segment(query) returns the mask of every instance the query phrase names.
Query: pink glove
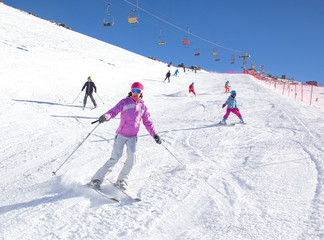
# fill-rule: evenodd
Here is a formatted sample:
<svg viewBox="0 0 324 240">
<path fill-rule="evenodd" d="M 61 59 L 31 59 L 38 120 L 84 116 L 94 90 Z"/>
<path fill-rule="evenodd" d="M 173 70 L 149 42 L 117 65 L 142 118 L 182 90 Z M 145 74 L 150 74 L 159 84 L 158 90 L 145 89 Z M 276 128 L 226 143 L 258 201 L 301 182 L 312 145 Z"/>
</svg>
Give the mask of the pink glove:
<svg viewBox="0 0 324 240">
<path fill-rule="evenodd" d="M 223 108 L 227 105 L 223 104 L 222 107 Z"/>
</svg>

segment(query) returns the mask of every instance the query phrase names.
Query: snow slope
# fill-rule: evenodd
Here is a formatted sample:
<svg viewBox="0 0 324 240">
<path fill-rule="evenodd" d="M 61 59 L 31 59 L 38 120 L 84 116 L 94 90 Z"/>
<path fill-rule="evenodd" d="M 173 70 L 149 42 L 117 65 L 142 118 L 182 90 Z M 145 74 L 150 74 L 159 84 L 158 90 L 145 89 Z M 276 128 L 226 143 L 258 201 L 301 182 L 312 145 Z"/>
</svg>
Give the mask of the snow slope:
<svg viewBox="0 0 324 240">
<path fill-rule="evenodd" d="M 166 65 L 58 26 L 0 3 L 0 61 L 1 95 L 0 120 L 1 129 L 0 162 L 1 188 L 0 203 L 0 239 L 176 239 L 324 239 L 323 158 L 324 113 L 315 108 L 297 103 L 260 85 L 249 76 L 239 74 L 235 75 L 200 72 L 196 74 L 180 70 L 179 77 L 171 77 L 171 84 L 162 82 L 168 69 Z M 90 123 L 126 96 L 133 81 L 141 81 L 144 85 L 144 100 L 149 109 L 156 128 L 164 140 L 164 145 L 175 155 L 176 160 L 163 146 L 156 144 L 142 125 L 138 137 L 138 154 L 137 163 L 130 175 L 129 190 L 144 200 L 135 204 L 115 191 L 106 183 L 103 190 L 122 198 L 121 203 L 110 202 L 84 186 L 95 172 L 110 156 L 115 131 L 119 123 L 119 116 L 107 123 L 100 125 L 59 171 L 56 176 L 52 176 L 52 171 L 56 170 L 95 126 Z M 222 126 L 216 125 L 226 111 L 221 107 L 228 95 L 224 94 L 223 87 L 226 80 L 230 81 L 232 88 L 236 90 L 238 103 L 247 125 Z M 81 108 L 83 93 L 72 104 L 90 74 L 98 88 L 98 95 L 94 95 L 99 107 L 93 110 Z M 194 80 L 197 97 L 188 97 L 187 88 Z M 124 161 L 124 156 L 108 178 L 115 179 Z M 237 117 L 231 114 L 227 122 L 238 122 Z M 88 107 L 93 106 L 88 99 Z"/>
</svg>

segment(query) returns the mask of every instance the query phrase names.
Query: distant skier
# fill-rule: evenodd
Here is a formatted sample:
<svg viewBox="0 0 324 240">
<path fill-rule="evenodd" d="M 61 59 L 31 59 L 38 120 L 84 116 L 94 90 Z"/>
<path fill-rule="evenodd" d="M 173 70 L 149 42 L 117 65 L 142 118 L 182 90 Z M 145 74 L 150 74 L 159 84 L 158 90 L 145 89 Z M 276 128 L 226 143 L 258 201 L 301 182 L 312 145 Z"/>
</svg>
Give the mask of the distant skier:
<svg viewBox="0 0 324 240">
<path fill-rule="evenodd" d="M 177 68 L 174 74 L 174 76 L 177 76 L 179 72 L 179 70 Z"/>
<path fill-rule="evenodd" d="M 225 92 L 229 92 L 229 87 L 230 89 L 229 82 L 230 81 L 226 81 L 225 86 Z"/>
<path fill-rule="evenodd" d="M 170 82 L 170 75 L 171 77 L 170 69 L 167 73 L 165 78 L 163 82 L 167 79 L 168 79 L 169 84 Z"/>
<path fill-rule="evenodd" d="M 236 96 L 236 91 L 233 90 L 227 100 L 222 106 L 223 109 L 227 104 L 227 108 L 226 113 L 223 117 L 222 121 L 219 123 L 224 124 L 226 124 L 226 121 L 230 113 L 232 112 L 236 115 L 237 115 L 240 120 L 241 123 L 244 123 L 244 121 L 241 115 L 237 106 L 237 102 L 235 98 Z"/>
<path fill-rule="evenodd" d="M 143 96 L 143 85 L 139 82 L 134 82 L 131 87 L 131 90 L 126 98 L 122 99 L 117 105 L 108 111 L 99 118 L 99 123 L 103 123 L 115 117 L 120 113 L 120 123 L 116 133 L 113 148 L 110 159 L 95 173 L 91 180 L 90 184 L 95 188 L 100 189 L 100 185 L 103 181 L 107 173 L 110 173 L 113 167 L 122 156 L 125 144 L 127 148 L 127 158 L 117 179 L 116 186 L 123 190 L 126 190 L 128 176 L 135 163 L 136 144 L 138 139 L 137 136 L 140 126 L 141 119 L 149 134 L 155 139 L 156 143 L 161 144 L 161 139 L 155 130 L 150 115 L 146 106 L 142 100 Z"/>
<path fill-rule="evenodd" d="M 189 94 L 192 93 L 196 96 L 196 94 L 194 90 L 194 82 L 192 82 L 189 86 Z"/>
<path fill-rule="evenodd" d="M 81 91 L 83 91 L 85 87 L 86 88 L 85 95 L 83 103 L 83 109 L 85 108 L 87 101 L 88 96 L 90 96 L 90 98 L 94 106 L 95 109 L 97 106 L 96 101 L 94 99 L 92 93 L 93 95 L 93 90 L 94 88 L 95 92 L 97 91 L 96 87 L 94 83 L 94 81 L 93 83 L 90 75 L 87 80 L 89 81 L 85 82 L 84 86 L 83 86 Z"/>
</svg>

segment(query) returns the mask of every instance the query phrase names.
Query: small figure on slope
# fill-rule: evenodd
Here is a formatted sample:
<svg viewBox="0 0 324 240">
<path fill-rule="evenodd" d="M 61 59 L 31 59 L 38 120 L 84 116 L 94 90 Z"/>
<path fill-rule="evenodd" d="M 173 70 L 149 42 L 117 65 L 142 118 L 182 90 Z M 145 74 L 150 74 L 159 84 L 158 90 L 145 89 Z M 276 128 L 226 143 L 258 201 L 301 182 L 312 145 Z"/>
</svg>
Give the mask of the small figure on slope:
<svg viewBox="0 0 324 240">
<path fill-rule="evenodd" d="M 170 69 L 167 73 L 165 78 L 163 82 L 167 79 L 168 79 L 169 84 L 170 82 L 170 75 L 171 77 Z"/>
<path fill-rule="evenodd" d="M 225 86 L 225 92 L 229 92 L 229 87 L 230 89 L 229 82 L 230 81 L 226 81 Z"/>
<path fill-rule="evenodd" d="M 131 87 L 131 92 L 128 93 L 128 97 L 123 99 L 114 107 L 108 111 L 99 118 L 99 123 L 103 123 L 115 117 L 120 113 L 120 123 L 116 133 L 113 148 L 110 159 L 100 168 L 97 171 L 92 178 L 90 183 L 95 189 L 100 189 L 100 185 L 103 181 L 107 173 L 111 172 L 111 168 L 115 165 L 122 156 L 122 155 L 125 144 L 127 148 L 127 159 L 117 179 L 116 186 L 122 190 L 126 190 L 128 176 L 135 163 L 135 159 L 137 136 L 140 126 L 141 119 L 149 134 L 155 139 L 156 143 L 161 144 L 161 139 L 155 130 L 150 115 L 146 106 L 142 100 L 143 96 L 142 92 L 143 90 L 143 85 L 139 82 L 134 82 Z"/>
<path fill-rule="evenodd" d="M 178 76 L 176 75 L 180 72 L 179 71 L 177 68 L 174 74 L 174 76 Z"/>
<path fill-rule="evenodd" d="M 189 86 L 189 94 L 192 93 L 196 96 L 194 89 L 194 82 L 192 82 Z"/>
<path fill-rule="evenodd" d="M 226 121 L 230 113 L 232 112 L 236 115 L 237 115 L 240 120 L 241 123 L 244 123 L 244 121 L 241 114 L 240 114 L 239 110 L 237 106 L 237 102 L 235 98 L 236 96 L 236 90 L 235 92 L 234 90 L 230 92 L 231 94 L 228 98 L 226 102 L 222 105 L 222 109 L 223 108 L 227 105 L 227 108 L 226 113 L 223 117 L 222 122 L 221 120 L 220 124 L 226 124 Z"/>
<path fill-rule="evenodd" d="M 94 99 L 92 93 L 93 95 L 93 90 L 94 88 L 95 92 L 97 91 L 96 87 L 94 83 L 94 81 L 93 83 L 90 75 L 87 80 L 87 82 L 85 82 L 84 86 L 83 86 L 81 91 L 83 91 L 85 87 L 86 88 L 85 95 L 83 103 L 83 109 L 85 108 L 87 101 L 88 96 L 90 96 L 90 98 L 94 106 L 95 109 L 97 106 L 96 101 Z"/>
</svg>

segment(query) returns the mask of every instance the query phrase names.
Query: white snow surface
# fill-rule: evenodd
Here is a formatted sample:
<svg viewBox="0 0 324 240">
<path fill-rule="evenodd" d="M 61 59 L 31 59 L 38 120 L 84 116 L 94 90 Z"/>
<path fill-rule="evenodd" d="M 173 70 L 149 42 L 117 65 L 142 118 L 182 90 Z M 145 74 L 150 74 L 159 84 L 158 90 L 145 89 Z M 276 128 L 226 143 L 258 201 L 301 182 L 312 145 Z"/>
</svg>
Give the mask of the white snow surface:
<svg viewBox="0 0 324 240">
<path fill-rule="evenodd" d="M 0 3 L 0 71 L 1 83 L 0 132 L 0 176 L 0 239 L 155 239 L 193 239 L 324 239 L 323 158 L 324 113 L 315 108 L 280 95 L 258 84 L 251 76 L 240 74 L 233 75 L 212 73 L 201 71 L 197 73 L 180 71 L 179 77 L 171 76 L 171 84 L 162 82 L 169 68 L 164 64 L 69 30 Z M 126 96 L 135 80 L 144 84 L 144 100 L 151 114 L 156 130 L 163 139 L 163 145 L 174 154 L 175 158 L 161 145 L 157 144 L 142 125 L 138 137 L 137 162 L 129 177 L 129 192 L 142 198 L 141 202 L 134 203 L 108 185 L 108 181 L 103 182 L 103 191 L 121 198 L 120 204 L 109 201 L 85 186 L 97 169 L 109 159 L 116 130 L 120 120 L 119 116 L 99 126 L 53 177 L 53 173 L 96 126 L 91 123 Z M 224 93 L 224 83 L 228 80 L 237 93 L 237 102 L 247 125 L 221 126 L 217 125 L 226 111 L 221 107 L 229 95 Z M 82 110 L 83 91 L 73 103 L 90 74 L 98 89 L 98 94 L 93 94 L 100 107 L 91 111 L 92 103 L 88 98 L 88 109 Z M 125 159 L 125 154 L 107 178 L 115 180 Z M 189 96 L 187 92 L 190 82 L 195 82 L 196 97 Z M 238 122 L 237 117 L 232 113 L 227 122 Z M 176 68 L 170 67 L 173 74 Z"/>
</svg>

